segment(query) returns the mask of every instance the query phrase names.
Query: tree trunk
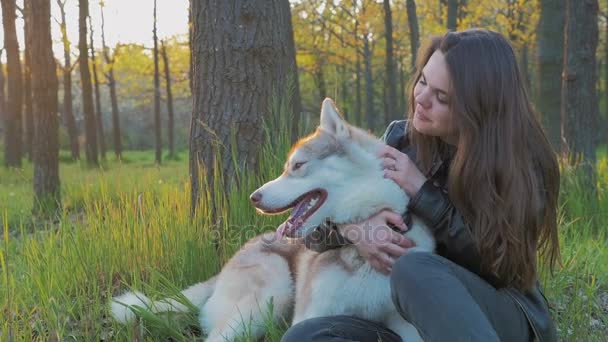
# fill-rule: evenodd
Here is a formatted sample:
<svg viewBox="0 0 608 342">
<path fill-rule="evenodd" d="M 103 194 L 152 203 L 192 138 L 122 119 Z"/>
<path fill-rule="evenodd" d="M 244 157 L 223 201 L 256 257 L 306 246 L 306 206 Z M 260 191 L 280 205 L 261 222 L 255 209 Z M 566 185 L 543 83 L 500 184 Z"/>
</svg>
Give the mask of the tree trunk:
<svg viewBox="0 0 608 342">
<path fill-rule="evenodd" d="M 4 118 L 6 113 L 6 104 L 5 85 L 5 81 L 4 70 L 2 60 L 2 53 L 4 50 L 4 48 L 1 48 L 0 51 L 0 120 L 1 122 L 5 122 Z"/>
<path fill-rule="evenodd" d="M 578 0 L 566 0 L 566 16 L 564 34 L 564 61 L 562 87 L 562 129 L 563 151 L 567 153 L 571 163 L 582 162 L 582 166 L 585 173 L 585 184 L 590 193 L 597 194 L 595 179 L 595 156 L 597 132 L 597 120 L 598 112 L 596 82 L 597 84 L 596 53 L 598 41 L 598 24 L 597 20 L 598 8 L 597 0 L 582 1 Z"/>
<path fill-rule="evenodd" d="M 285 1 L 286 5 L 281 0 L 277 0 L 281 2 L 277 10 L 281 11 L 277 14 L 282 18 L 282 25 L 286 39 L 285 52 L 286 58 L 287 78 L 284 82 L 288 86 L 275 95 L 281 99 L 286 110 L 292 111 L 286 114 L 291 116 L 291 139 L 294 143 L 299 137 L 299 126 L 301 119 L 301 115 L 302 109 L 299 82 L 299 76 L 297 70 L 296 54 L 294 33 L 292 23 L 290 1 Z"/>
<path fill-rule="evenodd" d="M 170 159 L 175 157 L 174 138 L 174 118 L 173 101 L 171 85 L 171 77 L 169 61 L 168 55 L 166 50 L 166 46 L 162 40 L 161 43 L 161 52 L 163 60 L 166 83 L 167 108 L 168 116 L 167 131 L 168 129 L 168 145 Z"/>
<path fill-rule="evenodd" d="M 35 32 L 28 49 L 31 53 L 31 67 L 33 98 L 33 107 L 35 115 L 35 129 L 33 149 L 34 175 L 33 185 L 34 191 L 34 204 L 33 209 L 34 213 L 55 213 L 60 206 L 60 191 L 58 158 L 59 154 L 57 109 L 57 93 L 58 87 L 56 75 L 56 67 L 52 47 L 50 19 L 50 0 L 24 0 L 29 3 L 31 19 L 26 20 L 26 25 L 31 25 L 30 32 Z"/>
<path fill-rule="evenodd" d="M 397 82 L 397 74 L 394 60 L 393 43 L 392 14 L 389 0 L 384 0 L 383 5 L 384 5 L 385 23 L 386 51 L 386 65 L 385 65 L 387 77 L 386 102 L 387 103 L 385 116 L 388 118 L 395 118 L 399 116 L 398 113 Z"/>
<path fill-rule="evenodd" d="M 120 116 L 118 104 L 117 99 L 116 87 L 116 83 L 114 75 L 113 64 L 108 71 L 108 75 L 107 82 L 110 93 L 111 106 L 112 112 L 113 140 L 113 143 L 115 155 L 119 161 L 122 157 L 122 146 L 121 137 Z"/>
<path fill-rule="evenodd" d="M 366 114 L 365 112 L 367 128 L 371 130 L 375 130 L 375 116 L 373 98 L 373 85 L 372 62 L 372 53 L 370 48 L 370 44 L 367 32 L 363 37 L 364 47 L 365 85 L 366 103 Z"/>
<path fill-rule="evenodd" d="M 600 144 L 608 144 L 608 98 L 606 98 L 605 105 L 605 112 L 603 118 L 601 118 L 602 123 L 600 126 L 603 133 L 600 137 Z M 608 39 L 605 39 L 605 43 L 604 47 L 605 51 L 604 61 L 605 65 L 604 70 L 604 96 L 608 96 Z M 605 21 L 604 31 L 605 30 L 606 37 L 608 37 L 608 17 Z"/>
<path fill-rule="evenodd" d="M 447 27 L 448 31 L 456 31 L 457 29 L 458 7 L 458 0 L 447 0 L 448 11 L 447 12 Z"/>
<path fill-rule="evenodd" d="M 416 5 L 414 0 L 407 0 L 407 10 L 408 24 L 410 35 L 410 46 L 412 55 L 411 62 L 411 67 L 413 71 L 416 66 L 415 64 L 419 46 L 420 44 L 418 20 L 417 17 Z"/>
<path fill-rule="evenodd" d="M 358 46 L 360 41 L 358 29 L 359 27 L 359 22 L 356 18 L 355 20 L 354 37 L 356 50 L 355 79 L 355 123 L 360 126 L 363 122 L 362 117 L 362 94 L 361 79 L 362 75 L 361 60 L 361 53 Z M 353 13 L 357 13 L 356 8 L 357 4 L 356 0 L 353 0 Z"/>
<path fill-rule="evenodd" d="M 78 131 L 74 115 L 73 107 L 72 84 L 72 80 L 71 76 L 73 67 L 71 63 L 71 53 L 70 42 L 67 35 L 67 27 L 65 9 L 64 10 L 65 1 L 57 0 L 61 16 L 61 26 L 62 40 L 64 51 L 63 82 L 63 122 L 66 127 L 70 142 L 71 156 L 73 160 L 78 160 L 80 157 L 80 152 L 78 138 Z"/>
<path fill-rule="evenodd" d="M 324 76 L 323 65 L 325 64 L 321 57 L 317 55 L 315 59 L 315 65 L 313 75 L 314 80 L 318 93 L 318 103 L 321 103 L 325 97 L 329 96 L 326 89 L 325 74 Z"/>
<path fill-rule="evenodd" d="M 25 40 L 23 76 L 24 96 L 23 116 L 25 120 L 24 130 L 25 136 L 24 138 L 25 150 L 28 156 L 29 161 L 32 161 L 32 148 L 34 132 L 34 125 L 31 82 L 31 55 L 29 47 L 32 45 L 31 42 L 33 35 L 29 30 L 32 25 L 24 24 L 24 36 Z M 31 18 L 29 11 L 32 9 L 29 9 L 30 3 L 26 1 L 24 4 L 23 13 L 24 21 Z"/>
<path fill-rule="evenodd" d="M 531 75 L 529 69 L 530 65 L 529 60 L 529 49 L 528 44 L 526 41 L 521 48 L 520 55 L 520 63 L 522 76 L 527 89 L 530 90 L 530 89 L 532 85 Z"/>
<path fill-rule="evenodd" d="M 91 166 L 99 166 L 97 145 L 96 122 L 94 113 L 91 77 L 88 61 L 87 32 L 86 22 L 88 15 L 88 0 L 79 0 L 79 64 L 82 88 L 82 97 L 85 126 L 86 148 L 86 153 L 87 163 Z"/>
<path fill-rule="evenodd" d="M 405 117 L 407 112 L 407 102 L 408 98 L 406 93 L 407 91 L 405 65 L 402 57 L 399 69 L 399 81 L 400 97 L 399 112 L 401 117 Z"/>
<path fill-rule="evenodd" d="M 21 121 L 23 93 L 22 92 L 22 76 L 21 65 L 19 57 L 19 47 L 16 32 L 15 22 L 16 20 L 16 11 L 15 0 L 1 0 L 2 13 L 4 33 L 4 44 L 7 54 L 7 97 L 5 121 L 5 165 L 8 167 L 21 167 L 22 151 L 22 119 Z"/>
<path fill-rule="evenodd" d="M 193 65 L 192 61 L 193 57 L 193 31 L 192 8 L 192 1 L 189 1 L 188 14 L 188 33 L 189 55 L 189 64 L 188 77 L 190 93 L 193 94 Z"/>
<path fill-rule="evenodd" d="M 289 2 L 285 0 L 212 0 L 212 1 L 191 1 L 193 25 L 192 57 L 193 75 L 193 112 L 190 139 L 190 169 L 192 209 L 194 213 L 204 192 L 200 180 L 223 187 L 224 192 L 241 169 L 257 170 L 259 153 L 263 140 L 262 120 L 271 114 L 271 99 L 297 98 L 289 93 L 289 83 L 293 81 L 296 70 L 295 61 L 295 50 L 284 43 L 293 39 L 290 20 Z M 207 171 L 205 175 L 198 176 L 201 170 Z M 221 170 L 213 171 L 215 166 L 221 166 Z M 213 179 L 214 175 L 220 175 L 221 179 Z M 214 208 L 214 203 L 210 203 L 210 207 Z"/>
<path fill-rule="evenodd" d="M 542 118 L 542 122 L 547 133 L 549 139 L 554 149 L 559 152 L 561 147 L 561 92 L 563 60 L 564 44 L 564 26 L 565 0 L 541 0 L 540 4 L 541 10 L 538 27 L 537 38 L 537 81 L 537 96 L 536 103 Z"/>
<path fill-rule="evenodd" d="M 89 24 L 90 32 L 89 36 L 90 40 L 91 66 L 92 66 L 94 87 L 95 99 L 95 118 L 97 129 L 98 140 L 99 144 L 99 148 L 102 159 L 106 160 L 106 149 L 104 129 L 103 122 L 103 117 L 101 107 L 101 100 L 100 95 L 99 82 L 97 70 L 97 65 L 94 44 L 93 33 L 93 29 L 91 17 L 89 15 Z"/>
<path fill-rule="evenodd" d="M 342 114 L 347 121 L 351 119 L 350 115 L 351 115 L 350 109 L 351 104 L 350 100 L 351 96 L 349 92 L 349 77 L 346 63 L 341 63 L 339 67 L 340 89 L 340 94 L 339 99 L 340 103 L 337 105 L 341 108 Z M 340 40 L 342 49 L 346 49 L 345 39 L 343 31 Z"/>
<path fill-rule="evenodd" d="M 105 21 L 103 9 L 103 3 L 100 3 L 101 20 L 102 24 L 101 33 L 103 52 L 105 61 L 108 66 L 108 70 L 105 75 L 110 94 L 112 117 L 112 129 L 114 153 L 117 159 L 120 160 L 122 156 L 121 129 L 120 126 L 120 115 L 117 101 L 116 86 L 116 81 L 114 75 L 114 60 L 118 52 L 118 44 L 115 48 L 112 57 L 110 57 L 109 50 L 105 41 Z"/>
<path fill-rule="evenodd" d="M 154 116 L 155 138 L 155 160 L 156 164 L 160 165 L 162 161 L 162 141 L 161 128 L 160 105 L 160 75 L 159 68 L 157 26 L 157 1 L 154 0 L 153 21 L 153 42 L 154 46 L 153 48 L 154 70 Z"/>
</svg>

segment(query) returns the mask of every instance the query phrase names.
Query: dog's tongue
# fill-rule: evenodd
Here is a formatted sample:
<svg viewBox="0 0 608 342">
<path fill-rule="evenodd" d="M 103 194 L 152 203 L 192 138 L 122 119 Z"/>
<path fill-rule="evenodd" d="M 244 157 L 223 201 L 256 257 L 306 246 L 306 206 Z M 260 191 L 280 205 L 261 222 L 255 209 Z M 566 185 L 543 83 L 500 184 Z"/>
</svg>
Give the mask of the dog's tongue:
<svg viewBox="0 0 608 342">
<path fill-rule="evenodd" d="M 289 221 L 293 221 L 296 218 L 304 214 L 307 207 L 307 205 L 309 201 L 309 197 L 308 196 L 301 201 L 300 201 L 292 211 L 292 212 L 289 218 Z"/>
<path fill-rule="evenodd" d="M 316 201 L 319 200 L 317 193 L 311 192 L 303 198 L 296 204 L 291 213 L 288 219 L 277 228 L 277 235 L 281 238 L 288 236 L 292 236 L 293 238 L 295 232 L 303 226 L 304 222 L 304 218 L 307 214 L 307 213 Z"/>
<path fill-rule="evenodd" d="M 288 219 L 288 220 L 284 222 L 277 228 L 276 233 L 279 239 L 283 238 L 286 236 L 292 236 L 294 231 L 299 227 L 299 226 L 293 223 L 291 219 Z"/>
<path fill-rule="evenodd" d="M 277 232 L 278 237 L 282 238 L 286 236 L 290 236 L 301 226 L 302 222 L 300 217 L 305 213 L 309 202 L 309 197 L 307 196 L 295 206 L 289 218 L 278 227 Z"/>
<path fill-rule="evenodd" d="M 287 225 L 289 224 L 287 220 L 286 222 L 284 222 L 278 227 L 276 232 L 279 239 L 283 238 L 285 235 L 285 230 Z"/>
</svg>

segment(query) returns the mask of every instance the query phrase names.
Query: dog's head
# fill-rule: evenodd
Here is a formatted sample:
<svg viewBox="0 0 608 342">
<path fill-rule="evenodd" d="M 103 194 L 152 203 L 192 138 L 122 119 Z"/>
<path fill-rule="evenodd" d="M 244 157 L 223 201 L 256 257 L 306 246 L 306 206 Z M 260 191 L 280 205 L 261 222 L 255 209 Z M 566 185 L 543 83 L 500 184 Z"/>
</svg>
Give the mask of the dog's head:
<svg viewBox="0 0 608 342">
<path fill-rule="evenodd" d="M 320 125 L 314 133 L 299 140 L 292 148 L 282 174 L 277 178 L 263 185 L 250 196 L 252 202 L 259 211 L 265 214 L 277 214 L 293 208 L 291 215 L 278 233 L 282 236 L 295 237 L 305 237 L 326 220 L 336 223 L 347 223 L 362 220 L 383 209 L 404 210 L 406 198 L 404 192 L 392 181 L 384 178 L 380 160 L 376 155 L 377 150 L 383 145 L 382 141 L 370 134 L 345 122 L 339 113 L 331 99 L 324 99 L 321 112 Z"/>
</svg>

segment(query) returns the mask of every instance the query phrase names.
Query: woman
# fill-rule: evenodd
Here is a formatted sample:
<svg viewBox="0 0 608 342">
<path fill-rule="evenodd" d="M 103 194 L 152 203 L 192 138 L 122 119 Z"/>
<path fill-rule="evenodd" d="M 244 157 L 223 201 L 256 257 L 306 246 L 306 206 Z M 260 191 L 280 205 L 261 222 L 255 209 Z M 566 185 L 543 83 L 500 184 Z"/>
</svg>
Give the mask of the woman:
<svg viewBox="0 0 608 342">
<path fill-rule="evenodd" d="M 388 239 L 359 239 L 352 242 L 363 256 L 379 271 L 390 274 L 393 301 L 401 315 L 416 327 L 425 341 L 527 341 L 536 338 L 541 341 L 556 341 L 555 328 L 537 281 L 537 250 L 552 269 L 559 259 L 559 251 L 556 215 L 559 180 L 558 163 L 530 104 L 512 47 L 504 37 L 488 30 L 475 29 L 459 32 L 451 32 L 430 42 L 419 54 L 417 71 L 410 94 L 410 109 L 407 121 L 392 122 L 384 136 L 387 146 L 380 151 L 386 176 L 398 183 L 411 199 L 407 211 L 425 220 L 437 240 L 437 253 L 406 252 L 412 243 L 386 227 L 390 224 L 405 229 L 404 220 L 399 213 L 384 211 L 363 222 L 343 227 L 346 236 L 373 236 L 364 232 L 370 227 L 387 230 Z M 284 336 L 283 341 L 400 341 L 398 336 L 379 324 L 352 317 L 337 316 L 311 319 L 292 326 Z"/>
</svg>

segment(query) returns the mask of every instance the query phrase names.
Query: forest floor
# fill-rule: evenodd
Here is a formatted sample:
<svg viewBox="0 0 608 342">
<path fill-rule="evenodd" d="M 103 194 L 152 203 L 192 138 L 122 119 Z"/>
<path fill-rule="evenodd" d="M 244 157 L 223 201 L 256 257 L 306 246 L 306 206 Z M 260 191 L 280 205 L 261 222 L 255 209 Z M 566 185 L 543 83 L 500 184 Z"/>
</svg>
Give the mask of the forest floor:
<svg viewBox="0 0 608 342">
<path fill-rule="evenodd" d="M 26 162 L 22 170 L 0 169 L 0 229 L 3 233 L 0 251 L 0 340 L 127 340 L 205 340 L 198 327 L 197 312 L 175 315 L 145 315 L 133 325 L 121 326 L 108 316 L 107 302 L 110 298 L 129 289 L 141 290 L 154 298 L 175 294 L 182 288 L 211 277 L 248 237 L 260 232 L 274 229 L 285 218 L 281 216 L 266 217 L 258 215 L 248 202 L 248 194 L 281 171 L 280 158 L 270 157 L 263 173 L 242 175 L 238 189 L 226 194 L 218 194 L 214 201 L 228 218 L 214 228 L 206 214 L 209 208 L 202 202 L 199 216 L 191 221 L 187 153 L 183 153 L 159 167 L 155 166 L 153 152 L 127 152 L 121 163 L 111 157 L 98 169 L 89 169 L 81 163 L 68 162 L 63 151 L 60 167 L 63 211 L 52 220 L 32 218 L 32 166 Z M 563 167 L 559 223 L 562 264 L 552 275 L 543 268 L 541 281 L 557 323 L 560 339 L 566 341 L 608 341 L 608 214 L 608 156 L 602 151 L 597 164 L 600 203 L 594 210 L 589 203 L 573 169 Z M 268 322 L 268 341 L 278 341 L 287 324 Z M 220 244 L 219 253 L 213 244 L 215 237 Z"/>
</svg>

